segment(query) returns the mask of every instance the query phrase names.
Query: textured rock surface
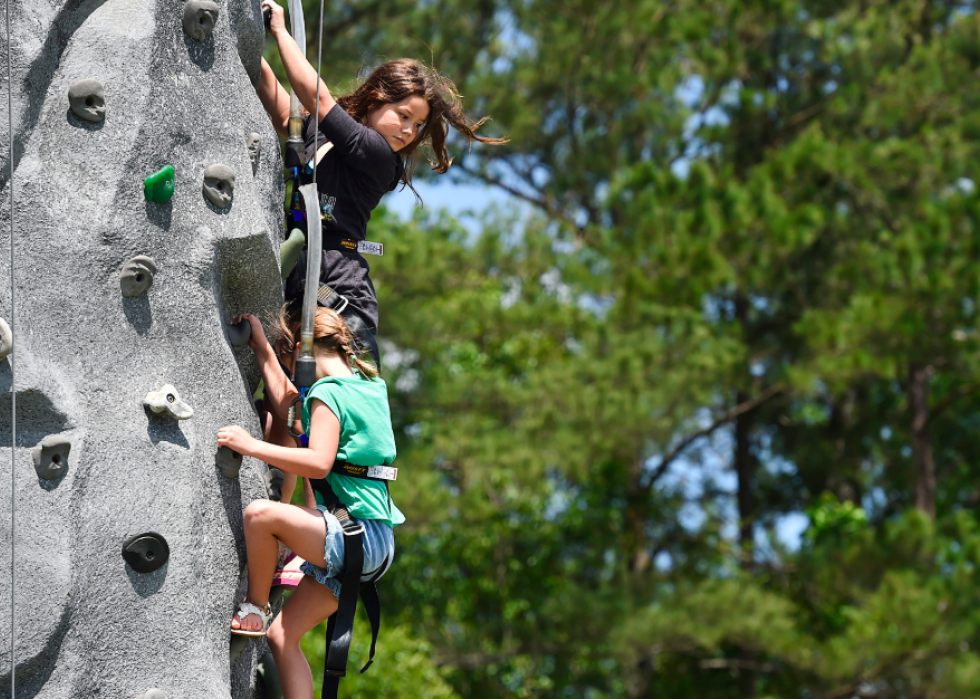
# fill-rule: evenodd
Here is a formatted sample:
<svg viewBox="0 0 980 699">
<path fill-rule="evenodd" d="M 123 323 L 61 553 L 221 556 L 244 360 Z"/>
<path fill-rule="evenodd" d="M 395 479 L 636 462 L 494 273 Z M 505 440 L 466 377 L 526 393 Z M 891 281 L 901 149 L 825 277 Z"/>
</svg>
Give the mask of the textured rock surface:
<svg viewBox="0 0 980 699">
<path fill-rule="evenodd" d="M 246 457 L 236 480 L 223 477 L 216 464 L 216 430 L 231 422 L 261 435 L 250 397 L 258 376 L 248 350 L 231 348 L 224 326 L 240 312 L 271 313 L 282 302 L 277 254 L 281 196 L 278 155 L 270 147 L 255 176 L 239 180 L 232 207 L 218 213 L 201 195 L 201 176 L 208 165 L 221 162 L 241 173 L 252 169 L 246 140 L 252 132 L 275 144 L 275 135 L 254 92 L 264 38 L 259 0 L 222 0 L 214 31 L 202 44 L 184 33 L 184 0 L 0 0 L 0 17 L 10 2 L 13 64 L 11 81 L 0 87 L 4 126 L 0 133 L 0 317 L 12 322 L 16 350 L 0 364 L 0 589 L 0 698 L 10 694 L 10 619 L 11 474 L 15 479 L 17 576 L 15 589 L 17 698 L 58 698 L 79 696 L 243 699 L 261 696 L 254 669 L 263 646 L 254 643 L 231 665 L 228 625 L 236 603 L 244 554 L 242 511 L 252 499 L 265 496 L 264 465 Z M 166 540 L 170 555 L 161 567 L 145 574 L 135 571 L 120 554 L 128 540 L 152 532 Z M 85 122 L 69 110 L 69 86 L 89 78 L 103 85 L 107 106 L 103 122 Z M 36 474 L 32 451 L 50 436 L 71 443 L 70 465 L 58 479 L 46 480 Z M 191 420 L 163 419 L 142 407 L 143 397 L 169 382 L 195 410 Z M 153 258 L 158 269 L 151 287 L 134 298 L 120 294 L 120 269 L 138 254 Z M 169 162 L 176 168 L 175 195 L 164 204 L 145 201 L 142 180 Z M 8 86 L 13 96 L 15 205 L 11 213 L 6 111 Z M 16 368 L 17 444 L 11 442 L 11 363 Z M 16 315 L 11 319 L 10 275 L 17 290 Z M 11 215 L 16 251 L 12 270 L 9 258 Z M 3 35 L 0 56 L 6 57 L 8 39 Z"/>
</svg>

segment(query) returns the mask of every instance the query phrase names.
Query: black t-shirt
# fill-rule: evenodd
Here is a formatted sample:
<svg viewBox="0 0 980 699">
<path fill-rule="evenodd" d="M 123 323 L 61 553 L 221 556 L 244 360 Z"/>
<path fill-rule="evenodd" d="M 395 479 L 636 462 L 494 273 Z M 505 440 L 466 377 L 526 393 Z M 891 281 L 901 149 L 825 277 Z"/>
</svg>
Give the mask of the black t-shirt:
<svg viewBox="0 0 980 699">
<path fill-rule="evenodd" d="M 307 158 L 314 158 L 317 150 L 329 141 L 333 146 L 322 158 L 316 168 L 317 188 L 321 205 L 333 218 L 322 222 L 324 247 L 320 281 L 348 298 L 350 304 L 376 333 L 378 324 L 378 307 L 375 290 L 369 276 L 369 263 L 356 251 L 325 249 L 340 240 L 347 238 L 358 241 L 367 239 L 367 226 L 371 213 L 384 195 L 398 184 L 402 170 L 401 160 L 379 133 L 357 122 L 339 104 L 334 106 L 315 129 L 313 116 L 304 117 L 303 127 Z M 287 300 L 302 298 L 306 273 L 306 258 L 304 253 L 286 282 L 285 295 Z"/>
</svg>

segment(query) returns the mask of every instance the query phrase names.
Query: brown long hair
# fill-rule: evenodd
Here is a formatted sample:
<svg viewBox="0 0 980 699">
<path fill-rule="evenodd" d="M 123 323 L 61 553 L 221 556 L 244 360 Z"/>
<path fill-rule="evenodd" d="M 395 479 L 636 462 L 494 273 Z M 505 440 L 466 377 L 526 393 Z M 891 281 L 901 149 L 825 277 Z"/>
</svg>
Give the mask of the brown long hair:
<svg viewBox="0 0 980 699">
<path fill-rule="evenodd" d="M 369 379 L 379 376 L 379 372 L 373 363 L 366 362 L 359 357 L 362 353 L 354 342 L 353 335 L 343 319 L 335 310 L 318 306 L 315 314 L 313 332 L 315 345 L 347 359 L 352 366 Z M 277 354 L 284 359 L 292 356 L 298 343 L 301 330 L 300 313 L 290 313 L 290 304 L 286 304 L 280 311 L 276 329 L 277 337 L 275 347 Z"/>
<path fill-rule="evenodd" d="M 388 62 L 376 68 L 355 91 L 336 100 L 355 120 L 364 123 L 370 110 L 388 103 L 398 102 L 415 95 L 423 96 L 430 109 L 428 118 L 415 139 L 397 154 L 402 155 L 403 169 L 401 181 L 416 193 L 411 181 L 420 156 L 419 147 L 426 144 L 430 147 L 432 156 L 428 159 L 431 168 L 441 174 L 447 171 L 453 160 L 445 146 L 450 126 L 463 135 L 470 144 L 474 141 L 494 145 L 507 143 L 508 139 L 476 136 L 475 131 L 487 121 L 489 116 L 475 121 L 466 116 L 462 107 L 462 98 L 452 81 L 418 60 L 403 58 Z"/>
</svg>

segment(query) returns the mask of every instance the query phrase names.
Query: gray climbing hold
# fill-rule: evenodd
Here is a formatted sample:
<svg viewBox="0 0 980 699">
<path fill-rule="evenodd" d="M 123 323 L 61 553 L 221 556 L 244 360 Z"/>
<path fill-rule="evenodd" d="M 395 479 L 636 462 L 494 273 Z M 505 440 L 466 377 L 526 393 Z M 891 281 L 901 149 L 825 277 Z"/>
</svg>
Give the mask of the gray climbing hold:
<svg viewBox="0 0 980 699">
<path fill-rule="evenodd" d="M 183 29 L 190 37 L 199 42 L 204 42 L 211 34 L 217 22 L 219 11 L 219 7 L 216 3 L 209 0 L 188 0 L 184 8 L 183 21 Z"/>
<path fill-rule="evenodd" d="M 162 691 L 156 688 L 152 688 L 142 695 L 141 699 L 167 699 L 167 695 Z"/>
<path fill-rule="evenodd" d="M 227 208 L 232 202 L 235 184 L 235 172 L 231 167 L 221 164 L 213 164 L 206 169 L 204 174 L 203 193 L 206 199 L 219 209 Z"/>
<path fill-rule="evenodd" d="M 281 501 L 282 497 L 282 489 L 284 482 L 284 474 L 280 469 L 272 467 L 268 470 L 265 475 L 266 486 L 269 500 L 277 501 Z"/>
<path fill-rule="evenodd" d="M 169 415 L 178 420 L 190 419 L 193 415 L 193 410 L 188 404 L 181 400 L 179 394 L 172 385 L 166 384 L 160 390 L 148 393 L 143 401 L 143 405 L 158 414 Z"/>
<path fill-rule="evenodd" d="M 246 143 L 253 170 L 253 176 L 257 174 L 261 153 L 261 136 L 257 133 L 252 132 L 246 139 Z"/>
<path fill-rule="evenodd" d="M 280 244 L 281 276 L 283 280 L 287 279 L 299 258 L 305 246 L 305 237 L 302 231 L 298 229 L 293 229 L 287 239 Z"/>
<path fill-rule="evenodd" d="M 169 558 L 169 546 L 163 537 L 155 533 L 150 532 L 131 537 L 124 543 L 122 551 L 123 558 L 136 572 L 148 573 L 158 569 L 166 563 Z"/>
<path fill-rule="evenodd" d="M 137 256 L 128 261 L 123 267 L 120 281 L 123 297 L 136 297 L 148 290 L 152 285 L 157 268 L 154 261 L 146 256 Z"/>
<path fill-rule="evenodd" d="M 13 336 L 10 328 L 6 321 L 0 318 L 0 361 L 1 361 L 13 352 Z"/>
<path fill-rule="evenodd" d="M 69 89 L 68 96 L 71 111 L 79 118 L 89 122 L 98 123 L 104 121 L 106 108 L 104 90 L 102 84 L 94 79 L 86 79 L 75 82 Z"/>
<path fill-rule="evenodd" d="M 70 452 L 71 444 L 68 439 L 57 435 L 51 435 L 44 438 L 37 447 L 32 450 L 32 455 L 37 475 L 44 480 L 56 480 L 64 474 L 68 466 L 68 457 Z"/>
<path fill-rule="evenodd" d="M 216 461 L 217 465 L 222 475 L 230 480 L 238 477 L 242 462 L 242 455 L 226 446 L 222 446 L 217 450 Z"/>
<path fill-rule="evenodd" d="M 249 341 L 251 337 L 251 324 L 247 319 L 235 324 L 228 325 L 228 334 L 231 344 L 235 347 L 244 347 Z"/>
</svg>

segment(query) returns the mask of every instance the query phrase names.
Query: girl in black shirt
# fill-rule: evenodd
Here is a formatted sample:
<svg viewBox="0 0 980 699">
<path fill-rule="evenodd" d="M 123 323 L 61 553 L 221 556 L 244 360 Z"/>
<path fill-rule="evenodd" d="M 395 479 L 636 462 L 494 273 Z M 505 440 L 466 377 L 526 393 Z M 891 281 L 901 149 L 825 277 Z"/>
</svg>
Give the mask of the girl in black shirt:
<svg viewBox="0 0 980 699">
<path fill-rule="evenodd" d="M 286 29 L 282 9 L 272 0 L 262 2 L 272 10 L 270 31 L 276 41 L 284 67 L 294 92 L 309 114 L 304 118 L 303 129 L 307 156 L 315 164 L 318 195 L 325 218 L 322 222 L 323 250 L 319 280 L 341 298 L 331 295 L 331 306 L 341 311 L 364 352 L 370 352 L 381 367 L 375 337 L 378 326 L 378 306 L 375 290 L 369 276 L 370 266 L 357 248 L 367 249 L 367 221 L 383 195 L 401 183 L 411 186 L 411 178 L 419 157 L 418 146 L 428 142 L 436 158 L 429 165 L 441 174 L 452 164 L 445 143 L 450 125 L 470 141 L 499 144 L 507 140 L 476 136 L 475 130 L 487 120 L 471 121 L 462 111 L 460 98 L 452 82 L 414 59 L 399 59 L 380 66 L 351 94 L 335 99 Z M 278 132 L 287 136 L 290 98 L 276 78 L 270 66 L 263 60 L 258 95 Z M 301 306 L 306 274 L 305 252 L 285 283 L 286 300 L 298 311 Z M 312 114 L 321 115 L 316 125 Z"/>
</svg>

